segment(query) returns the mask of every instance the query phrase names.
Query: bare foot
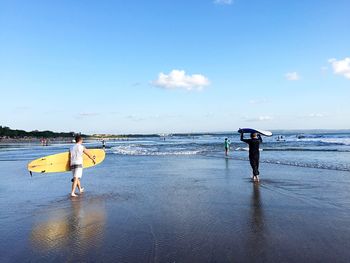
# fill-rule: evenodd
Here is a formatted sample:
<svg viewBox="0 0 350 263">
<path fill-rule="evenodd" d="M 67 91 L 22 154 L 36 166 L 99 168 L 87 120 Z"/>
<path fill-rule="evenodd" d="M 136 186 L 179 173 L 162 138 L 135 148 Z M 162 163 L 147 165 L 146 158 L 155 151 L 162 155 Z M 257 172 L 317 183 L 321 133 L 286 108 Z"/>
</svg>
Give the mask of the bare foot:
<svg viewBox="0 0 350 263">
<path fill-rule="evenodd" d="M 75 193 L 71 193 L 71 197 L 76 197 L 77 195 Z"/>
<path fill-rule="evenodd" d="M 80 193 L 83 193 L 84 192 L 84 188 L 83 187 L 80 189 Z"/>
</svg>

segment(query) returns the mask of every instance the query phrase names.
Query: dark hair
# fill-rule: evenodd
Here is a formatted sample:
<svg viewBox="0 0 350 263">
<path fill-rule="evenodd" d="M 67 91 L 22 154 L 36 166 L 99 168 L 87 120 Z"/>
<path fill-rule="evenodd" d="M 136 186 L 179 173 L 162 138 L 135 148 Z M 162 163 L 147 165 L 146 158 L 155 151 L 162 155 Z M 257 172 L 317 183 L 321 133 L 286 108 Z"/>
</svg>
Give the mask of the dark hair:
<svg viewBox="0 0 350 263">
<path fill-rule="evenodd" d="M 255 133 L 251 133 L 250 137 L 251 135 L 251 138 L 257 137 L 256 136 L 259 134 Z"/>
<path fill-rule="evenodd" d="M 75 142 L 77 143 L 82 140 L 82 136 L 80 135 L 76 135 L 75 138 Z"/>
</svg>

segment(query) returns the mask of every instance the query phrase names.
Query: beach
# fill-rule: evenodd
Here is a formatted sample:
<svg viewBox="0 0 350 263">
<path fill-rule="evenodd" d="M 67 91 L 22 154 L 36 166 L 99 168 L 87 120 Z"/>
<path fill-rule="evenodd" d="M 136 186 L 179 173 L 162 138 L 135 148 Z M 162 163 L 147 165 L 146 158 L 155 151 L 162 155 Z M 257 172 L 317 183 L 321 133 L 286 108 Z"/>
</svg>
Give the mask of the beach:
<svg viewBox="0 0 350 263">
<path fill-rule="evenodd" d="M 307 263 L 350 262 L 350 54 L 349 49 L 350 1 L 255 1 L 233 0 L 171 1 L 6 1 L 0 1 L 0 88 L 2 96 L 0 111 L 0 263 L 44 262 L 213 263 L 239 262 L 256 263 Z"/>
<path fill-rule="evenodd" d="M 82 183 L 87 191 L 76 198 L 69 197 L 71 175 L 67 173 L 53 174 L 33 174 L 32 178 L 26 170 L 26 166 L 32 155 L 0 161 L 0 199 L 1 211 L 0 222 L 1 262 L 235 262 L 348 262 L 350 241 L 350 190 L 350 172 L 266 163 L 261 164 L 261 183 L 253 184 L 250 179 L 251 172 L 249 162 L 232 158 L 214 157 L 199 155 L 161 155 L 155 156 L 114 154 L 107 150 L 107 157 L 101 165 L 85 170 Z M 38 156 L 50 150 L 38 149 L 34 155 Z M 59 145 L 58 150 L 66 147 Z"/>
<path fill-rule="evenodd" d="M 6 1 L 0 1 L 0 88 L 2 96 L 0 114 L 0 263 L 37 262 L 153 262 L 158 263 L 293 262 L 350 262 L 350 88 L 350 56 L 349 49 L 350 1 L 253 1 L 231 0 L 173 1 Z"/>
</svg>

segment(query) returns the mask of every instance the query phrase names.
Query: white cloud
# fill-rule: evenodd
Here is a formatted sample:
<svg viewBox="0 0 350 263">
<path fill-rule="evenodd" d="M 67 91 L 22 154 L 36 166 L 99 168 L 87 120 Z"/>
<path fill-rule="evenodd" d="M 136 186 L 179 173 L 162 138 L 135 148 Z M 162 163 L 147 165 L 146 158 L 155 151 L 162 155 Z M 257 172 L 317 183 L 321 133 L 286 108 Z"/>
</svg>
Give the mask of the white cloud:
<svg viewBox="0 0 350 263">
<path fill-rule="evenodd" d="M 300 77 L 297 72 L 289 72 L 285 74 L 285 78 L 290 81 L 296 81 L 300 79 Z"/>
<path fill-rule="evenodd" d="M 233 3 L 233 0 L 214 0 L 214 4 L 216 4 L 229 5 Z"/>
<path fill-rule="evenodd" d="M 77 116 L 84 117 L 88 117 L 95 116 L 99 115 L 99 113 L 93 112 L 82 112 L 84 113 L 79 113 L 79 115 Z"/>
<path fill-rule="evenodd" d="M 99 113 L 95 112 L 82 112 L 78 114 L 75 116 L 77 119 L 87 118 L 94 117 L 100 115 Z"/>
<path fill-rule="evenodd" d="M 315 118 L 320 118 L 324 117 L 324 114 L 320 113 L 311 113 L 306 117 Z"/>
<path fill-rule="evenodd" d="M 267 115 L 265 116 L 260 116 L 255 118 L 251 118 L 247 117 L 244 119 L 249 122 L 254 122 L 265 121 L 269 121 L 273 120 L 273 117 Z"/>
<path fill-rule="evenodd" d="M 145 117 L 141 117 L 141 116 L 134 114 L 132 114 L 125 117 L 130 120 L 135 121 L 137 122 L 146 120 L 146 119 Z"/>
<path fill-rule="evenodd" d="M 303 115 L 297 116 L 297 118 L 304 119 L 319 119 L 328 117 L 331 115 L 328 113 L 322 113 L 312 112 L 314 113 L 310 113 Z"/>
<path fill-rule="evenodd" d="M 273 119 L 273 117 L 269 116 L 262 116 L 258 117 L 258 120 L 261 121 L 268 121 Z"/>
<path fill-rule="evenodd" d="M 267 99 L 263 98 L 264 99 L 253 99 L 249 101 L 249 103 L 254 105 L 258 104 L 262 104 L 267 103 Z"/>
<path fill-rule="evenodd" d="M 346 78 L 350 79 L 350 57 L 347 57 L 342 60 L 337 60 L 333 58 L 328 60 L 331 64 L 334 72 L 336 74 L 342 75 Z"/>
<path fill-rule="evenodd" d="M 200 74 L 186 75 L 185 71 L 183 70 L 179 70 L 173 69 L 168 75 L 163 73 L 159 73 L 158 78 L 151 83 L 154 85 L 162 88 L 169 89 L 175 89 L 180 88 L 188 90 L 202 90 L 204 86 L 208 86 L 210 83 L 208 79 L 208 78 Z"/>
<path fill-rule="evenodd" d="M 327 116 L 327 114 L 321 113 L 310 113 L 306 115 L 303 117 L 310 118 L 322 118 Z"/>
</svg>

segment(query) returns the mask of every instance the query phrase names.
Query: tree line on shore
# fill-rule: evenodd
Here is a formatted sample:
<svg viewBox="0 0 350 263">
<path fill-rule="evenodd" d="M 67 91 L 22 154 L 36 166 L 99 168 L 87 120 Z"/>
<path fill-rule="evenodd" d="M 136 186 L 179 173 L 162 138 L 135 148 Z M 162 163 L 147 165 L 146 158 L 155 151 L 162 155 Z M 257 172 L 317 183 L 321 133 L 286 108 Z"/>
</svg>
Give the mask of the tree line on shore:
<svg viewBox="0 0 350 263">
<path fill-rule="evenodd" d="M 36 130 L 28 132 L 23 130 L 13 129 L 10 128 L 5 126 L 0 126 L 0 137 L 17 138 L 31 137 L 38 138 L 55 138 L 60 137 L 65 138 L 72 137 L 77 133 L 71 132 L 55 132 L 47 130 L 48 131 L 40 131 Z M 85 136 L 87 135 L 83 135 L 81 136 Z"/>
</svg>

